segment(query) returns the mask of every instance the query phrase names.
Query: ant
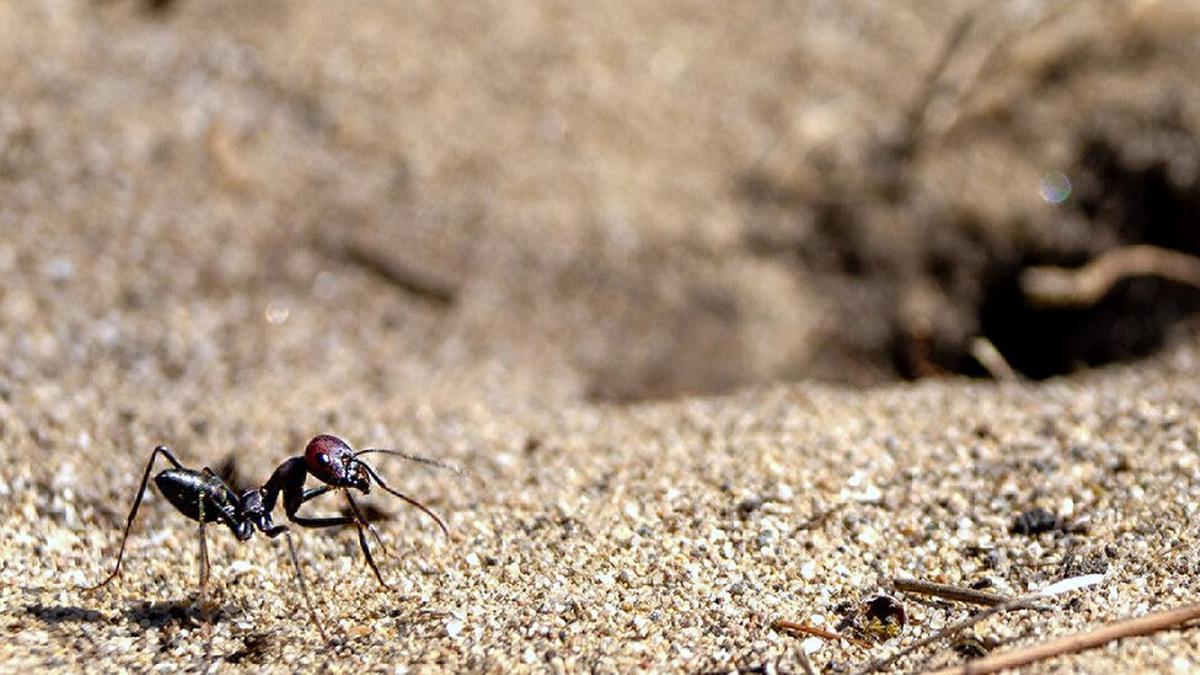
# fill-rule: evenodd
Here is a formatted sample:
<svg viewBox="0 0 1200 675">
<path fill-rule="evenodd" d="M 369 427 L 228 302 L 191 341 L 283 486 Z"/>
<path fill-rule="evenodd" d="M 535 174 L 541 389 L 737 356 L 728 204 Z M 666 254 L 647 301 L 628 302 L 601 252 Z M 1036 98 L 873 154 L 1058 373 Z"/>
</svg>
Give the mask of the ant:
<svg viewBox="0 0 1200 675">
<path fill-rule="evenodd" d="M 160 455 L 174 466 L 155 475 L 154 481 L 165 498 L 181 513 L 199 524 L 199 555 L 201 600 L 205 601 L 209 568 L 205 529 L 208 523 L 220 522 L 228 527 L 239 541 L 248 541 L 257 530 L 271 538 L 284 534 L 309 616 L 324 641 L 328 643 L 324 630 L 313 609 L 288 526 L 274 524 L 272 514 L 282 493 L 285 514 L 290 522 L 302 527 L 315 528 L 355 525 L 363 554 L 381 585 L 390 589 L 372 555 L 364 532 L 369 530 L 387 555 L 386 548 L 351 492 L 369 493 L 373 482 L 385 491 L 416 507 L 432 518 L 447 538 L 450 534 L 443 521 L 423 504 L 391 488 L 370 465 L 358 458 L 371 453 L 395 455 L 408 460 L 460 471 L 452 465 L 394 450 L 372 448 L 355 452 L 346 442 L 335 436 L 324 434 L 315 437 L 308 443 L 304 454 L 287 459 L 278 466 L 263 486 L 246 490 L 239 495 L 207 466 L 200 471 L 187 468 L 164 446 L 157 446 L 152 452 L 126 523 L 115 567 L 110 575 L 84 591 L 91 592 L 105 586 L 118 576 L 129 532 L 145 493 L 155 461 Z M 302 505 L 331 491 L 341 491 L 350 506 L 351 516 L 308 517 L 297 514 Z M 304 488 L 309 474 L 326 484 L 313 488 Z"/>
</svg>

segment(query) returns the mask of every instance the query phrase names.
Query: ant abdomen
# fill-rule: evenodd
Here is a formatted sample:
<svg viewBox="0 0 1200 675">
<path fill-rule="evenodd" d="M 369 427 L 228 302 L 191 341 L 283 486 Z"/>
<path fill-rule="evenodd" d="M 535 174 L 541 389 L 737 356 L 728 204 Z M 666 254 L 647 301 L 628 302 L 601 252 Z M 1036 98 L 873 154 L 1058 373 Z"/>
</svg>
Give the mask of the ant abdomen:
<svg viewBox="0 0 1200 675">
<path fill-rule="evenodd" d="M 224 520 L 228 521 L 228 514 L 237 512 L 239 501 L 237 496 L 218 479 L 187 469 L 167 469 L 154 477 L 154 481 L 162 495 L 179 511 L 187 517 L 198 522 L 216 522 Z M 204 495 L 202 501 L 196 497 L 200 495 Z M 202 505 L 204 512 L 200 513 Z"/>
</svg>

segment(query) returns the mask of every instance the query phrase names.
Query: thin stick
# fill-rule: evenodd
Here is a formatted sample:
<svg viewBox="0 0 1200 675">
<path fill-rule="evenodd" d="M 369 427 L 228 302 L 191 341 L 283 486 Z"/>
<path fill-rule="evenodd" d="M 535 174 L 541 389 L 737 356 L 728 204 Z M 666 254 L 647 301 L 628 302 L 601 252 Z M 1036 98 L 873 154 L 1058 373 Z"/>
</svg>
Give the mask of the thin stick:
<svg viewBox="0 0 1200 675">
<path fill-rule="evenodd" d="M 782 620 L 777 620 L 771 625 L 778 630 L 788 630 L 811 635 L 831 640 L 843 640 L 862 648 L 869 649 L 872 645 L 865 641 L 830 631 L 806 624 Z"/>
<path fill-rule="evenodd" d="M 1074 269 L 1051 266 L 1028 267 L 1020 275 L 1019 284 L 1026 297 L 1034 304 L 1051 307 L 1064 306 L 1083 307 L 1093 305 L 1104 297 L 1116 283 L 1125 278 L 1140 276 L 1153 276 L 1200 288 L 1200 258 L 1181 252 L 1149 245 L 1133 245 L 1110 250 L 1084 266 Z"/>
<path fill-rule="evenodd" d="M 1012 598 L 1003 595 L 915 579 L 894 578 L 891 583 L 894 589 L 901 592 L 932 596 L 962 602 L 984 606 L 992 607 L 1011 602 Z"/>
<path fill-rule="evenodd" d="M 905 126 L 901 140 L 900 152 L 906 156 L 912 152 L 924 131 L 926 116 L 946 70 L 974 24 L 975 20 L 975 11 L 969 11 L 957 19 L 946 36 L 935 61 L 927 72 L 918 94 L 912 102 L 906 115 Z"/>
<path fill-rule="evenodd" d="M 1043 643 L 971 661 L 961 665 L 935 671 L 933 675 L 969 674 L 978 675 L 997 672 L 1004 669 L 1013 668 L 1062 655 L 1075 653 L 1101 646 L 1113 641 L 1125 638 L 1146 635 L 1172 628 L 1200 617 L 1200 603 L 1195 603 L 1133 619 L 1122 620 L 1105 625 L 1093 630 L 1056 639 Z"/>
<path fill-rule="evenodd" d="M 376 248 L 362 242 L 348 241 L 338 244 L 326 241 L 319 241 L 325 251 L 378 276 L 390 284 L 415 296 L 423 298 L 439 306 L 448 306 L 455 303 L 459 289 L 449 281 L 405 264 L 401 260 L 385 255 Z"/>
<path fill-rule="evenodd" d="M 1142 565 L 1133 576 L 1141 576 L 1149 567 L 1158 563 L 1170 556 L 1191 545 L 1190 543 L 1182 541 L 1153 557 Z"/>
<path fill-rule="evenodd" d="M 988 372 L 993 379 L 1002 382 L 1016 382 L 1020 379 L 1015 371 L 992 341 L 983 336 L 977 336 L 970 342 L 970 353 Z"/>
<path fill-rule="evenodd" d="M 999 100 L 989 106 L 975 106 L 976 110 L 967 109 L 973 98 L 982 98 L 981 92 L 993 95 L 998 88 L 997 76 L 1010 66 L 1014 50 L 1021 39 L 1036 35 L 1040 31 L 1064 16 L 1078 4 L 1083 4 L 1078 0 L 1067 0 L 1057 4 L 1031 22 L 1018 25 L 997 39 L 988 50 L 987 55 L 967 79 L 967 84 L 956 94 L 950 108 L 956 112 L 952 117 L 953 121 L 937 134 L 937 141 L 948 139 L 960 132 L 977 129 L 988 116 L 997 116 L 1010 108 L 1015 100 L 1026 100 L 1031 85 L 1019 88 L 1015 92 L 1011 86 Z"/>
<path fill-rule="evenodd" d="M 813 529 L 821 525 L 832 516 L 843 509 L 848 506 L 848 502 L 841 502 L 815 514 L 795 528 L 794 532 L 804 531 Z"/>
</svg>

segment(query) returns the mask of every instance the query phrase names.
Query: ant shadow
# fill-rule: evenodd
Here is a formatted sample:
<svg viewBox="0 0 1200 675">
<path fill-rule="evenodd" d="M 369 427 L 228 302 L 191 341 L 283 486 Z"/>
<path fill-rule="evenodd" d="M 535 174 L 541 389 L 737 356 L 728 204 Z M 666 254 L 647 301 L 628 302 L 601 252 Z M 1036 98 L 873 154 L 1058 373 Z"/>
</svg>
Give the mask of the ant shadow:
<svg viewBox="0 0 1200 675">
<path fill-rule="evenodd" d="M 93 623 L 105 620 L 105 616 L 100 611 L 67 605 L 46 605 L 39 603 L 26 604 L 24 610 L 26 614 L 48 624 L 79 623 Z"/>
<path fill-rule="evenodd" d="M 214 625 L 225 619 L 228 614 L 223 606 L 215 606 L 207 612 L 196 602 L 191 600 L 177 600 L 179 601 L 139 602 L 127 608 L 122 612 L 127 620 L 144 627 L 161 628 L 171 625 L 193 628 L 202 626 L 206 620 Z M 33 603 L 23 606 L 25 614 L 47 624 L 92 623 L 108 622 L 110 618 L 100 611 L 69 605 L 48 605 L 40 603 Z"/>
<path fill-rule="evenodd" d="M 200 628 L 206 621 L 214 626 L 227 617 L 224 606 L 215 606 L 206 612 L 196 600 L 173 600 L 152 602 L 144 601 L 136 603 L 123 611 L 127 620 L 145 627 L 154 628 L 161 628 L 172 625 L 190 628 Z"/>
</svg>

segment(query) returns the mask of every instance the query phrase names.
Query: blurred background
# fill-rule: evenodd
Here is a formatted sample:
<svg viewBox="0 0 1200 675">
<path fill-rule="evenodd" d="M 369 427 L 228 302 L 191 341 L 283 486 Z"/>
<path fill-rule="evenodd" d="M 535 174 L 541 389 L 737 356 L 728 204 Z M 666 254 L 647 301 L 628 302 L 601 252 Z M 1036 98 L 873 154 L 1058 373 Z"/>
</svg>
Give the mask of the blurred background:
<svg viewBox="0 0 1200 675">
<path fill-rule="evenodd" d="M 732 3 L 595 1 L 340 3 L 309 1 L 57 1 L 0 3 L 0 395 L 53 382 L 48 399 L 70 391 L 111 398 L 114 415 L 134 416 L 143 398 L 220 411 L 283 387 L 312 395 L 353 388 L 364 403 L 396 395 L 432 403 L 472 397 L 498 407 L 571 400 L 617 402 L 716 393 L 759 382 L 810 379 L 856 385 L 938 376 L 1042 378 L 1147 355 L 1189 328 L 1186 318 L 1200 306 L 1191 255 L 1200 247 L 1200 10 L 1194 2 L 759 0 Z M 1045 282 L 1099 284 L 1101 292 L 1083 298 L 1039 297 L 1028 271 L 1109 259 L 1108 277 Z"/>
</svg>

